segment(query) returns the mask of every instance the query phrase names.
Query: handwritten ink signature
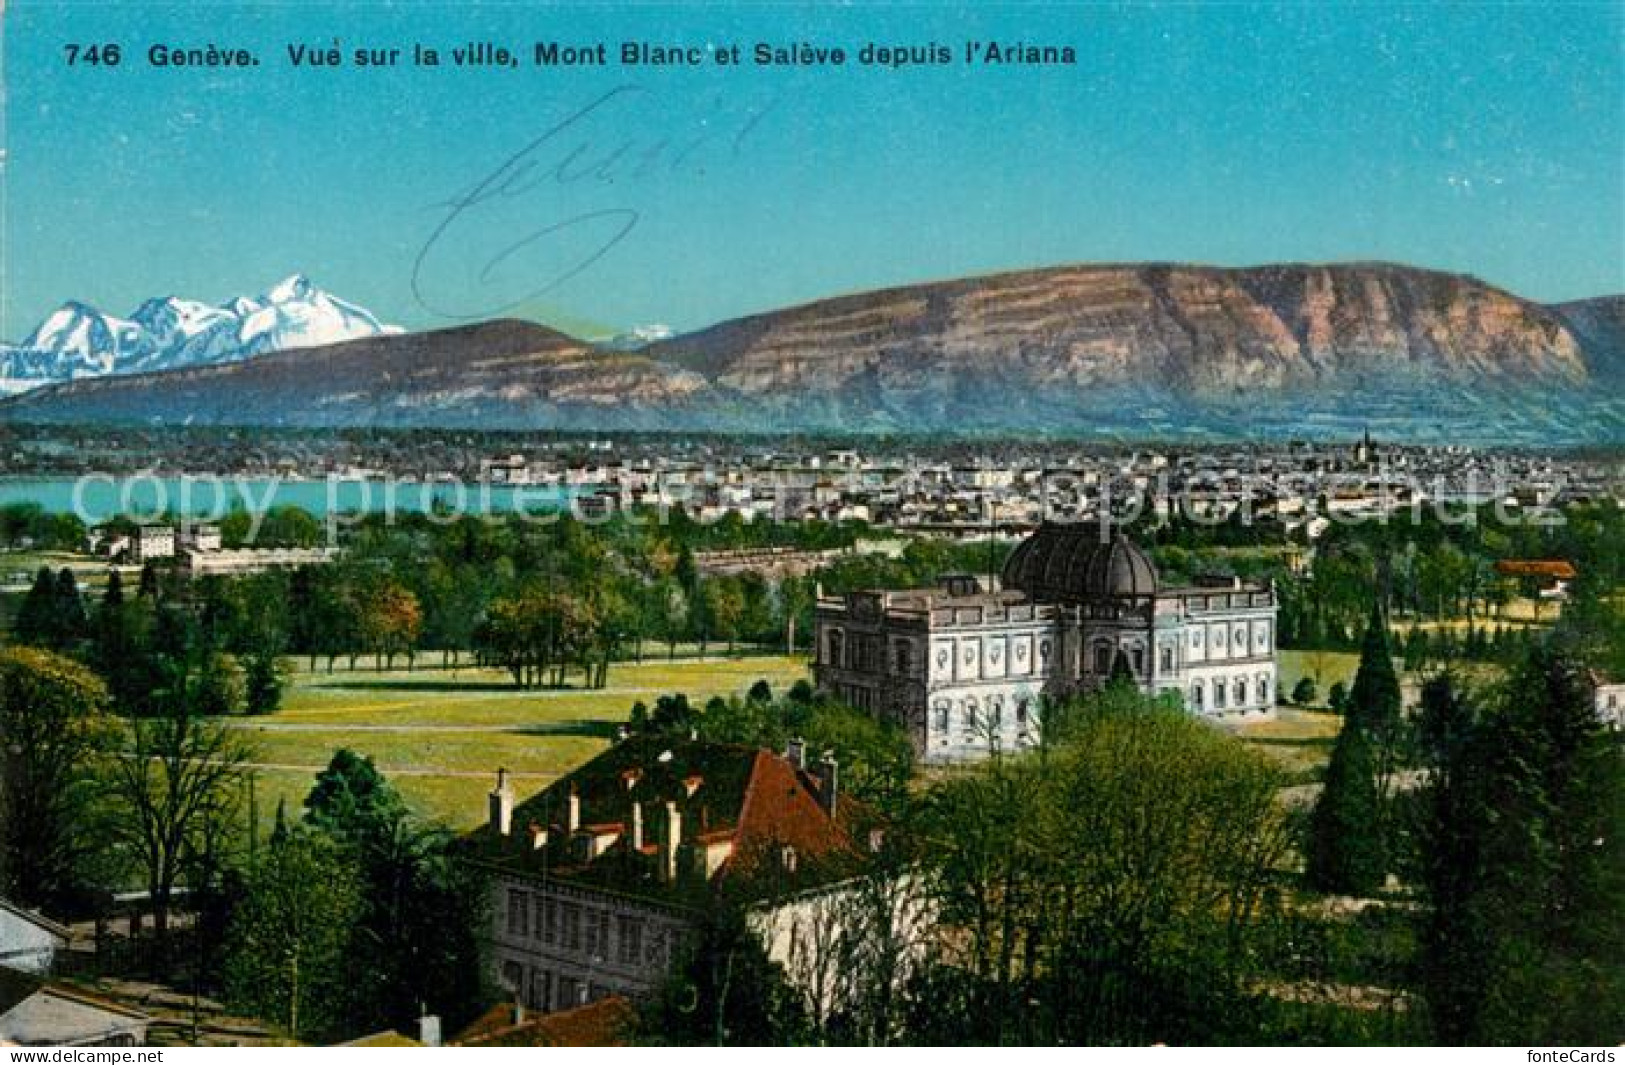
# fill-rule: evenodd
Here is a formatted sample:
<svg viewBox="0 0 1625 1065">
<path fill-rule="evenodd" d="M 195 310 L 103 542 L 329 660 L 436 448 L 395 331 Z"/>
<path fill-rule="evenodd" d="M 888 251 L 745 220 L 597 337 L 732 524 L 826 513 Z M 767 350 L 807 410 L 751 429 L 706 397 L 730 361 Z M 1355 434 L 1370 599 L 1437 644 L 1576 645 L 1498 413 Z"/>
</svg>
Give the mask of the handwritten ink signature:
<svg viewBox="0 0 1625 1065">
<path fill-rule="evenodd" d="M 411 278 L 412 295 L 422 308 L 440 317 L 468 320 L 500 314 L 554 290 L 597 264 L 632 233 L 644 216 L 623 200 L 579 209 L 581 197 L 547 197 L 543 190 L 578 193 L 597 187 L 623 190 L 641 180 L 681 177 L 701 179 L 718 155 L 736 155 L 776 102 L 746 110 L 741 118 L 715 105 L 686 136 L 663 135 L 640 141 L 636 135 L 606 135 L 608 121 L 629 130 L 638 116 L 628 113 L 630 107 L 660 103 L 640 85 L 617 85 L 553 124 L 462 193 L 434 206 L 445 211 L 415 257 Z M 473 304 L 440 291 L 436 267 L 437 258 L 475 295 Z M 525 276 L 525 265 L 554 254 L 539 277 Z M 656 114 L 655 119 L 669 126 L 670 115 Z"/>
</svg>

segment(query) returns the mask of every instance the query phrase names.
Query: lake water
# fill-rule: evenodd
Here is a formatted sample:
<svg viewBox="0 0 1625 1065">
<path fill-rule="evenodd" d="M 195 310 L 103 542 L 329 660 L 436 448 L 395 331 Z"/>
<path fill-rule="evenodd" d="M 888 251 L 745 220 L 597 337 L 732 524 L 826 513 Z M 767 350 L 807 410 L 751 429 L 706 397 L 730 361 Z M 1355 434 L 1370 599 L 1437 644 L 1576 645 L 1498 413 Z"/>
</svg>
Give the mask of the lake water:
<svg viewBox="0 0 1625 1065">
<path fill-rule="evenodd" d="M 237 509 L 260 512 L 272 506 L 293 505 L 319 516 L 343 513 L 425 512 L 437 508 L 475 514 L 550 513 L 566 509 L 576 492 L 570 488 L 445 482 L 412 482 L 375 479 L 285 480 L 274 478 L 209 477 L 93 476 L 80 479 L 0 479 L 0 504 L 35 503 L 54 513 L 74 513 L 90 524 L 123 514 L 135 516 L 163 514 L 217 519 Z"/>
</svg>

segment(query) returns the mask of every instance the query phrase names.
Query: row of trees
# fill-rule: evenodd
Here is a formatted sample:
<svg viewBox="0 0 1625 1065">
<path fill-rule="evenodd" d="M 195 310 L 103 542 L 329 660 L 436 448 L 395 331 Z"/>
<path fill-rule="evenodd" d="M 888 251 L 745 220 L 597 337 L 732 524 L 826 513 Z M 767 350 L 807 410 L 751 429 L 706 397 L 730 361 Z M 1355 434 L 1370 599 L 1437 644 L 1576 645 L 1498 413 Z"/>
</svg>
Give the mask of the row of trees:
<svg viewBox="0 0 1625 1065">
<path fill-rule="evenodd" d="M 1415 718 L 1403 716 L 1387 626 L 1374 609 L 1365 636 L 1360 664 L 1305 842 L 1307 883 L 1318 891 L 1359 896 L 1381 895 L 1388 884 L 1419 896 L 1415 987 L 1426 1003 L 1434 1036 L 1447 1044 L 1597 1042 L 1615 1038 L 1625 1023 L 1625 851 L 1625 747 L 1598 716 L 1595 685 L 1572 623 L 1530 649 L 1499 684 L 1475 693 L 1448 670 L 1426 681 Z M 1400 787 L 1405 770 L 1416 786 Z"/>
</svg>

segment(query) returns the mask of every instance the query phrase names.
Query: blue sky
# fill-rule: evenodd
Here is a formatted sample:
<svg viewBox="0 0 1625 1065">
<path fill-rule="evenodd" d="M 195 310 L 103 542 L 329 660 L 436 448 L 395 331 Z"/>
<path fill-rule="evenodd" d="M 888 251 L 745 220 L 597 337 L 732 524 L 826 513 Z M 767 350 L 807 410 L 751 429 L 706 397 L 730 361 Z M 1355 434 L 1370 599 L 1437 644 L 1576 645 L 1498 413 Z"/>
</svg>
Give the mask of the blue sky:
<svg viewBox="0 0 1625 1065">
<path fill-rule="evenodd" d="M 659 322 L 682 328 L 866 287 L 1065 262 L 1171 260 L 1234 264 L 1295 260 L 1384 259 L 1471 273 L 1535 299 L 1556 300 L 1625 291 L 1625 6 L 1618 4 L 1096 4 L 977 7 L 972 17 L 943 6 L 715 6 L 356 3 L 129 5 L 12 0 L 3 15 L 7 104 L 1 336 L 16 340 L 70 296 L 122 314 L 151 294 L 218 300 L 260 291 L 295 270 L 409 328 L 512 313 L 591 335 Z M 790 43 L 948 45 L 954 64 L 913 69 L 628 68 L 548 70 L 529 65 L 533 41 L 716 44 Z M 325 47 L 337 39 L 343 49 L 429 44 L 443 53 L 440 70 L 293 69 L 287 46 Z M 995 68 L 958 62 L 966 39 L 1071 44 L 1076 66 Z M 251 48 L 262 64 L 250 70 L 154 69 L 147 48 L 213 43 Z M 448 50 L 475 41 L 501 42 L 522 55 L 520 69 L 452 69 Z M 66 68 L 64 44 L 119 41 L 125 54 L 118 69 Z"/>
</svg>

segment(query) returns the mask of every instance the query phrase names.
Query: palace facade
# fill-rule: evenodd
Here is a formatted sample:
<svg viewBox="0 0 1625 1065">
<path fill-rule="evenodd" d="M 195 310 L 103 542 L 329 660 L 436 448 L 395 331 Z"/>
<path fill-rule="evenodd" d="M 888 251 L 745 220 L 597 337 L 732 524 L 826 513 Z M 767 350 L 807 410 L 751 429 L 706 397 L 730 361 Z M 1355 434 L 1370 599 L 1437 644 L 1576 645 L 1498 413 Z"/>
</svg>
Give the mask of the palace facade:
<svg viewBox="0 0 1625 1065">
<path fill-rule="evenodd" d="M 969 576 L 948 577 L 938 589 L 860 592 L 817 603 L 814 677 L 819 687 L 853 706 L 893 719 L 907 729 L 923 761 L 965 760 L 1031 745 L 1040 738 L 1041 699 L 1102 689 L 1114 674 L 1127 675 L 1146 693 L 1176 693 L 1191 712 L 1214 717 L 1271 714 L 1276 696 L 1275 623 L 1277 604 L 1273 586 L 1245 583 L 1236 578 L 1203 579 L 1190 586 L 1162 586 L 1150 557 L 1114 527 L 1046 522 L 1012 553 L 995 588 Z"/>
</svg>

